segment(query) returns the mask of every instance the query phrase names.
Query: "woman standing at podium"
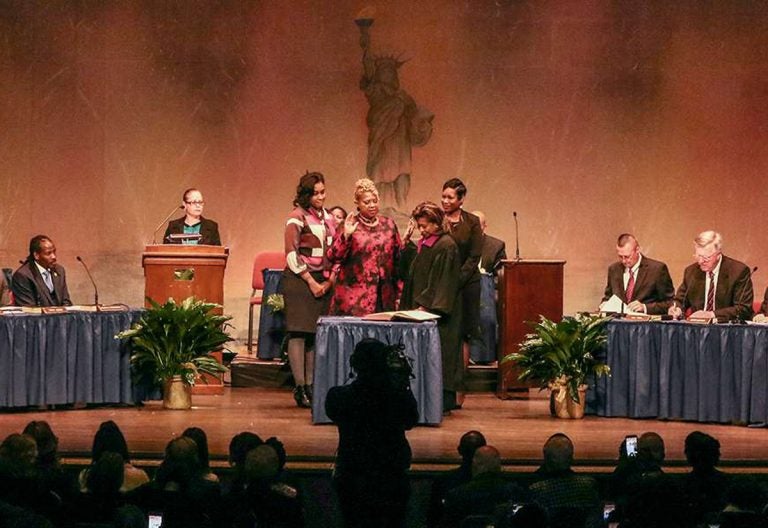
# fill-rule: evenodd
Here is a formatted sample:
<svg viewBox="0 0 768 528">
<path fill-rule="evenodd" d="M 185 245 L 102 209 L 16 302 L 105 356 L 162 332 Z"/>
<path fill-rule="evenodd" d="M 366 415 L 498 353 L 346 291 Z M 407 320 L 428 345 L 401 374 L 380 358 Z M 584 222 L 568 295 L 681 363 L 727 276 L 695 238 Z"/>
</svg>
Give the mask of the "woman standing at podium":
<svg viewBox="0 0 768 528">
<path fill-rule="evenodd" d="M 311 407 L 314 360 L 314 341 L 317 321 L 320 316 L 327 314 L 331 290 L 335 281 L 335 274 L 326 253 L 335 233 L 336 221 L 324 208 L 325 190 L 324 176 L 318 172 L 307 173 L 300 179 L 293 204 L 295 208 L 288 217 L 285 228 L 285 242 L 286 264 L 282 282 L 285 305 L 286 330 L 288 334 L 288 354 L 291 370 L 295 381 L 294 398 L 299 407 Z"/>
<path fill-rule="evenodd" d="M 346 217 L 329 250 L 329 257 L 333 263 L 340 265 L 338 278 L 330 308 L 330 315 L 339 315 L 362 316 L 377 312 L 394 310 L 398 291 L 398 278 L 396 272 L 400 256 L 401 242 L 397 227 L 392 219 L 379 215 L 379 193 L 372 180 L 364 178 L 357 181 L 354 196 L 357 213 L 351 213 Z"/>
<path fill-rule="evenodd" d="M 184 217 L 169 222 L 163 240 L 165 244 L 182 244 L 221 245 L 217 222 L 202 217 L 204 203 L 203 196 L 198 189 L 190 188 L 183 193 L 183 201 L 182 206 L 186 213 Z M 189 238 L 180 237 L 173 237 L 170 235 L 189 235 Z"/>
</svg>

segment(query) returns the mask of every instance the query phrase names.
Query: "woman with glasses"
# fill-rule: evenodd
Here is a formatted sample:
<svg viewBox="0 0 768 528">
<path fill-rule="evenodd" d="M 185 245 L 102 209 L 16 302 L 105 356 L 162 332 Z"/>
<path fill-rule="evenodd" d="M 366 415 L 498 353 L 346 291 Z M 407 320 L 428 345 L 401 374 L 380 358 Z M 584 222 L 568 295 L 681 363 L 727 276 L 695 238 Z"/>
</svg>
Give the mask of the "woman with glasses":
<svg viewBox="0 0 768 528">
<path fill-rule="evenodd" d="M 165 244 L 178 244 L 221 245 L 217 222 L 202 217 L 204 203 L 203 196 L 197 188 L 191 188 L 184 191 L 182 207 L 186 213 L 184 217 L 169 222 L 163 239 Z"/>
</svg>

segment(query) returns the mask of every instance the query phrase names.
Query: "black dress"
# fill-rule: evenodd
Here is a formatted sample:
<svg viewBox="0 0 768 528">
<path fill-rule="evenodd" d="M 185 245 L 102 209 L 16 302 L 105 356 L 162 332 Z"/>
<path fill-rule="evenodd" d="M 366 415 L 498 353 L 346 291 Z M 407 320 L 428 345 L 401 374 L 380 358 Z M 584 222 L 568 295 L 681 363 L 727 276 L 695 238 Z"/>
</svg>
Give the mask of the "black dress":
<svg viewBox="0 0 768 528">
<path fill-rule="evenodd" d="M 429 312 L 441 315 L 438 325 L 440 335 L 444 390 L 456 392 L 464 389 L 463 382 L 464 372 L 461 348 L 461 329 L 460 325 L 461 297 L 458 293 L 458 282 L 460 267 L 458 248 L 451 236 L 444 234 L 430 247 L 423 245 L 419 253 L 414 256 L 410 266 L 410 270 L 405 280 L 400 307 L 405 310 L 416 309 L 423 306 Z M 411 244 L 410 251 L 415 251 L 415 247 Z"/>
<path fill-rule="evenodd" d="M 460 266 L 459 288 L 462 297 L 461 324 L 461 338 L 467 340 L 480 337 L 480 320 L 479 313 L 481 286 L 478 266 L 482 255 L 483 241 L 483 234 L 481 225 L 478 217 L 461 209 L 460 221 L 451 224 L 451 235 L 458 246 Z"/>
</svg>

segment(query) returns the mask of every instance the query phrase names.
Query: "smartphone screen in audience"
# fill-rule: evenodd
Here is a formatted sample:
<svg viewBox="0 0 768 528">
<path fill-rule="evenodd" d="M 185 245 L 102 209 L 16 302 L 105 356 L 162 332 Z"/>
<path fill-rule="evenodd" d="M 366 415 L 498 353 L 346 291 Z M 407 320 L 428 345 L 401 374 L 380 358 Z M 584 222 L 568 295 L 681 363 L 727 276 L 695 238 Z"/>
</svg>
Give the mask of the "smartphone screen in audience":
<svg viewBox="0 0 768 528">
<path fill-rule="evenodd" d="M 148 516 L 148 523 L 147 528 L 162 528 L 162 515 L 160 514 L 150 513 Z"/>
</svg>

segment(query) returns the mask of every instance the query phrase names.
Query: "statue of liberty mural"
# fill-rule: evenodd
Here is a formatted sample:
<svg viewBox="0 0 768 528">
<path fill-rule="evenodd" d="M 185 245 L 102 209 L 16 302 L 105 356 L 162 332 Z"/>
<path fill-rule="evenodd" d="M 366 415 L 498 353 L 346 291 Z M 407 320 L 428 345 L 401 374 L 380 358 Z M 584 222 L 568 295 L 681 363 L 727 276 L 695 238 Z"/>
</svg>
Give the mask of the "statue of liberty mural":
<svg viewBox="0 0 768 528">
<path fill-rule="evenodd" d="M 394 56 L 373 55 L 370 45 L 370 28 L 374 20 L 361 14 L 355 21 L 360 30 L 360 44 L 363 51 L 363 75 L 360 82 L 360 88 L 365 93 L 369 106 L 366 120 L 368 128 L 368 151 L 366 169 L 368 177 L 374 181 L 381 195 L 382 207 L 404 210 L 411 181 L 411 148 L 426 145 L 431 135 L 434 116 L 428 109 L 419 106 L 407 92 L 400 87 L 398 69 L 405 63 Z"/>
</svg>

